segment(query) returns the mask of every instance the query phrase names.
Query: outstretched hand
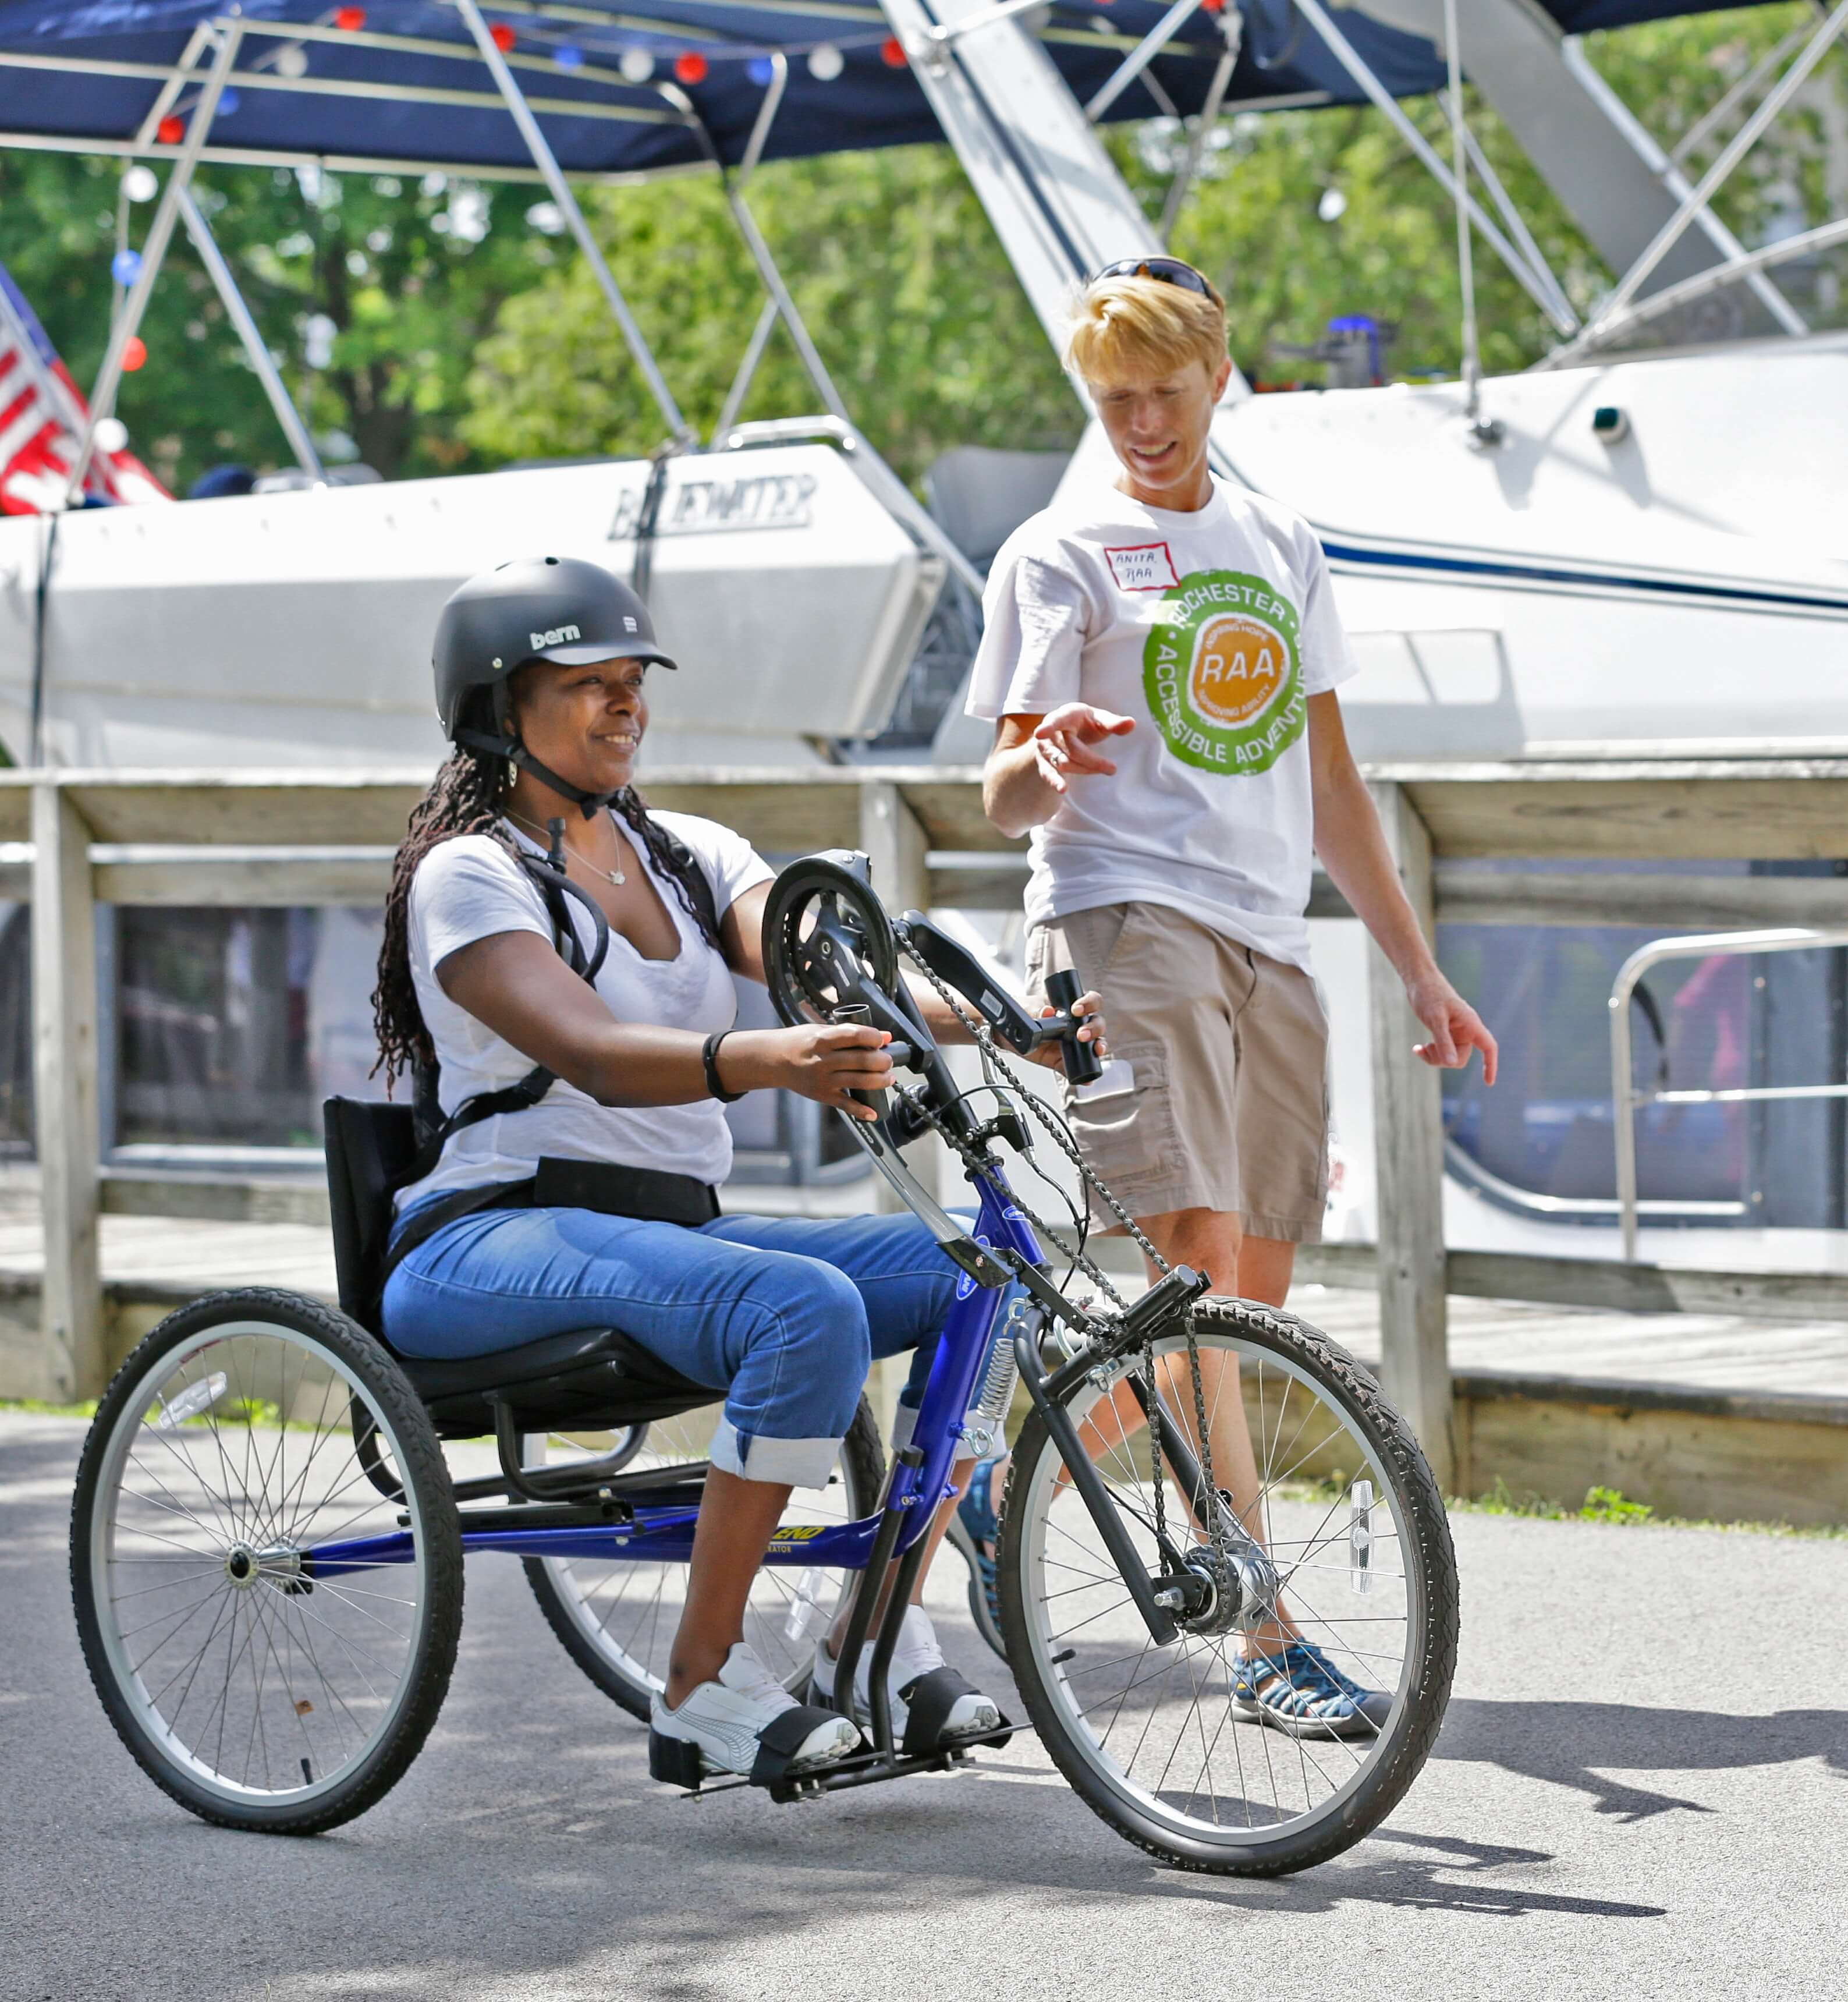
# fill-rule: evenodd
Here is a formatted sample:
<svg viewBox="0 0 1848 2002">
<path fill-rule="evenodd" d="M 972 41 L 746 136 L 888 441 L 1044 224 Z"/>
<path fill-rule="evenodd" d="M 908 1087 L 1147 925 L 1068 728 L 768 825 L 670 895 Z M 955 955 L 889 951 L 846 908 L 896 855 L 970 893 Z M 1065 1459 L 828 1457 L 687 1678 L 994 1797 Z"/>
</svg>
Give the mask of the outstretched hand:
<svg viewBox="0 0 1848 2002">
<path fill-rule="evenodd" d="M 1117 766 L 1092 748 L 1113 737 L 1125 734 L 1135 728 L 1134 720 L 1083 703 L 1065 703 L 1043 717 L 1032 734 L 1036 771 L 1054 791 L 1063 795 L 1072 774 L 1114 775 Z"/>
<path fill-rule="evenodd" d="M 1414 1054 L 1432 1068 L 1459 1069 L 1466 1066 L 1472 1048 L 1482 1052 L 1484 1084 L 1493 1086 L 1498 1070 L 1498 1048 L 1496 1040 L 1477 1013 L 1440 974 L 1407 984 L 1407 996 L 1415 1015 L 1431 1035 L 1431 1041 L 1414 1046 Z"/>
</svg>

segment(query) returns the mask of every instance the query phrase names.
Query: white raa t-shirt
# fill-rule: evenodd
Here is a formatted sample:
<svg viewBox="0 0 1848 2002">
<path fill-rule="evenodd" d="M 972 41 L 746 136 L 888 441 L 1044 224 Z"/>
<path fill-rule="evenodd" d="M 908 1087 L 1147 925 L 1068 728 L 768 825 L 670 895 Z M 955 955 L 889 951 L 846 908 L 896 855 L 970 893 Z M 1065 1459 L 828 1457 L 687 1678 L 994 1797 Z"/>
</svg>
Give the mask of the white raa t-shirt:
<svg viewBox="0 0 1848 2002">
<path fill-rule="evenodd" d="M 1074 774 L 1055 815 L 1031 835 L 1027 918 L 1038 923 L 1107 903 L 1138 901 L 1169 905 L 1274 958 L 1306 965 L 1313 835 L 1306 699 L 1336 687 L 1355 671 L 1333 603 L 1323 552 L 1309 524 L 1275 502 L 1215 480 L 1213 499 L 1196 513 L 1152 509 L 1101 483 L 1034 516 L 1007 541 L 993 563 L 985 597 L 985 631 L 973 671 L 968 712 L 987 720 L 1081 701 L 1134 718 L 1135 730 L 1100 747 L 1118 768 L 1114 776 Z"/>
<path fill-rule="evenodd" d="M 434 970 L 452 952 L 486 936 L 524 930 L 553 941 L 553 930 L 539 888 L 497 840 L 468 835 L 442 842 L 421 860 L 413 878 L 408 908 L 410 969 L 418 1001 L 441 1066 L 440 1102 L 446 1115 L 474 1094 L 518 1083 L 534 1062 L 448 998 Z M 722 1104 L 713 1099 L 661 1107 L 605 1107 L 560 1078 L 536 1107 L 485 1118 L 450 1136 L 435 1170 L 399 1195 L 399 1207 L 440 1192 L 530 1177 L 542 1156 L 602 1161 L 686 1174 L 717 1185 L 729 1176 L 733 1146 Z M 677 928 L 681 950 L 672 961 L 650 961 L 614 930 L 595 989 L 618 1021 L 675 1027 L 703 1035 L 729 1027 L 736 1019 L 737 994 L 723 956 L 706 942 L 675 889 L 636 842 L 632 842 Z M 738 895 L 772 877 L 773 871 L 737 833 L 704 818 L 659 812 L 652 817 L 684 842 L 706 871 L 721 917 Z M 572 919 L 587 954 L 594 943 L 591 921 L 572 899 Z M 505 832 L 535 855 L 544 849 L 505 821 Z"/>
</svg>

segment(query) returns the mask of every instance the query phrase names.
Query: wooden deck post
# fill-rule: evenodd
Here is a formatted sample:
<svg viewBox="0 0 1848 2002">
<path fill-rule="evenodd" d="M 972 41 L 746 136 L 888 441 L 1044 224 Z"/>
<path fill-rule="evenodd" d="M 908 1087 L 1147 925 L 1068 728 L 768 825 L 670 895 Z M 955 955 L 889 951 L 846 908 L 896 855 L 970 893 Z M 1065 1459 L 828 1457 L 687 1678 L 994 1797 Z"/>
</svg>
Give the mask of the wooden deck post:
<svg viewBox="0 0 1848 2002">
<path fill-rule="evenodd" d="M 1440 1075 L 1413 1054 L 1424 1033 L 1407 1005 L 1399 976 L 1371 939 L 1368 950 L 1378 1224 L 1378 1264 L 1383 1383 L 1388 1395 L 1411 1425 L 1443 1492 L 1456 1492 L 1459 1477 L 1447 1340 L 1446 1276 L 1442 1212 L 1443 1150 Z M 1400 786 L 1376 782 L 1370 788 L 1407 895 L 1428 938 L 1435 937 L 1434 880 L 1431 835 Z"/>
<path fill-rule="evenodd" d="M 40 1173 L 44 1255 L 42 1305 L 46 1395 L 61 1402 L 100 1393 L 107 1376 L 98 1245 L 99 1173 L 97 978 L 89 828 L 57 784 L 47 780 L 32 787 L 31 823 L 34 849 L 31 928 L 37 1149 Z"/>
</svg>

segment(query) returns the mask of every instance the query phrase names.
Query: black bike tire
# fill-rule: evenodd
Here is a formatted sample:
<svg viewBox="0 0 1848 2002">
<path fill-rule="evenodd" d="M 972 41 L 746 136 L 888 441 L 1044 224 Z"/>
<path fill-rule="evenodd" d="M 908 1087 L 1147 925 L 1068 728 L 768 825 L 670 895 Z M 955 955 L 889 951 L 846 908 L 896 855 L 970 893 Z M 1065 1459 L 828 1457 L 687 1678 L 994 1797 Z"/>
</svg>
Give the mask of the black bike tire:
<svg viewBox="0 0 1848 2002">
<path fill-rule="evenodd" d="M 1097 1778 L 1068 1728 L 1064 1709 L 1044 1686 L 1027 1624 L 1021 1551 L 1026 1538 L 1015 1498 L 1028 1495 L 1040 1456 L 1055 1449 L 1037 1411 L 1026 1421 L 1010 1465 L 1000 1527 L 998 1562 L 1002 1629 L 1017 1687 L 1042 1744 L 1079 1796 L 1111 1828 L 1152 1855 L 1180 1869 L 1210 1874 L 1261 1877 L 1288 1874 L 1327 1861 L 1368 1835 L 1398 1804 L 1424 1763 L 1440 1729 L 1455 1669 L 1460 1619 L 1454 1550 L 1439 1489 L 1409 1428 L 1365 1367 L 1321 1332 L 1287 1311 L 1229 1299 L 1208 1299 L 1195 1309 L 1197 1326 L 1215 1326 L 1288 1358 L 1309 1372 L 1363 1429 L 1395 1483 L 1410 1530 L 1407 1554 L 1417 1562 L 1424 1583 L 1424 1618 L 1411 1696 L 1392 1730 L 1393 1743 L 1333 1819 L 1232 1850 L 1178 1835 L 1136 1809 Z"/>
<path fill-rule="evenodd" d="M 73 1606 L 85 1662 L 113 1728 L 155 1785 L 204 1821 L 249 1832 L 296 1835 L 322 1833 L 364 1812 L 390 1791 L 417 1756 L 441 1710 L 456 1659 L 462 1613 L 462 1552 L 456 1505 L 440 1446 L 425 1409 L 396 1362 L 378 1342 L 337 1311 L 304 1296 L 278 1289 L 254 1288 L 211 1294 L 169 1315 L 135 1347 L 107 1388 L 85 1441 L 72 1503 L 71 1567 Z M 223 1320 L 274 1320 L 326 1345 L 358 1376 L 392 1425 L 425 1529 L 427 1592 L 420 1611 L 420 1628 L 408 1672 L 414 1686 L 387 1732 L 338 1788 L 300 1807 L 233 1805 L 189 1780 L 153 1746 L 111 1672 L 96 1608 L 90 1558 L 91 1530 L 103 1457 L 117 1421 L 152 1367 L 187 1338 Z"/>
<path fill-rule="evenodd" d="M 589 1639 L 563 1603 L 556 1583 L 542 1559 L 528 1557 L 522 1560 L 526 1578 L 546 1621 L 571 1658 L 595 1686 L 631 1715 L 644 1723 L 649 1720 L 653 1692 L 617 1668 Z M 870 1405 L 863 1394 L 843 1442 L 842 1456 L 870 1513 L 884 1479 L 884 1460 L 878 1428 Z"/>
</svg>

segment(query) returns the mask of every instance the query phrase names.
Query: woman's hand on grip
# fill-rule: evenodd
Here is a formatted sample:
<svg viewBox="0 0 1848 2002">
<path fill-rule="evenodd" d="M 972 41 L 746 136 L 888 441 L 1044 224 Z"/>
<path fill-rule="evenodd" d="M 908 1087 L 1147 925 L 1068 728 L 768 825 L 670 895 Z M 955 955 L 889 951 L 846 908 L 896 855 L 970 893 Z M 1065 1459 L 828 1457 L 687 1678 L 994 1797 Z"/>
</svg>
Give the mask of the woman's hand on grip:
<svg viewBox="0 0 1848 2002">
<path fill-rule="evenodd" d="M 876 1118 L 874 1110 L 849 1094 L 886 1090 L 894 1084 L 893 1066 L 885 1049 L 892 1039 L 887 1032 L 865 1026 L 824 1024 L 772 1030 L 734 1031 L 725 1038 L 716 1059 L 722 1082 L 728 1089 L 740 1091 L 765 1087 L 786 1088 L 866 1121 Z"/>
</svg>

